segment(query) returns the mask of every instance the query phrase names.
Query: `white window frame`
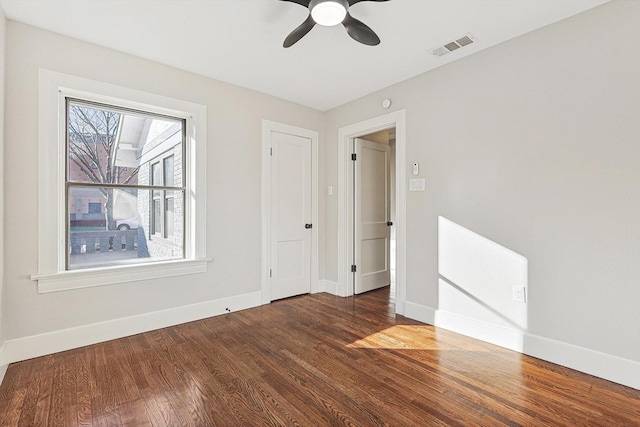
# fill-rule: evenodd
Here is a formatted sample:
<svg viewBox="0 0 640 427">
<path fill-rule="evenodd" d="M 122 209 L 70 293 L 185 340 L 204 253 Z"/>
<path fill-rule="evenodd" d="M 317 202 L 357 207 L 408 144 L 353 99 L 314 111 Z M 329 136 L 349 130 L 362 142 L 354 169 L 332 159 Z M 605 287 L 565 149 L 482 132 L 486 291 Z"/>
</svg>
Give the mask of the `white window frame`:
<svg viewBox="0 0 640 427">
<path fill-rule="evenodd" d="M 206 249 L 206 106 L 185 101 L 61 73 L 40 69 L 39 78 L 38 199 L 38 272 L 30 277 L 38 283 L 38 292 L 42 293 L 121 283 L 206 272 L 208 262 Z M 64 188 L 66 155 L 65 122 L 65 97 L 82 99 L 186 119 L 186 142 L 184 163 L 187 169 L 185 175 L 185 226 L 184 259 L 122 266 L 114 266 L 77 270 L 66 270 L 65 259 L 66 243 L 66 201 Z"/>
</svg>

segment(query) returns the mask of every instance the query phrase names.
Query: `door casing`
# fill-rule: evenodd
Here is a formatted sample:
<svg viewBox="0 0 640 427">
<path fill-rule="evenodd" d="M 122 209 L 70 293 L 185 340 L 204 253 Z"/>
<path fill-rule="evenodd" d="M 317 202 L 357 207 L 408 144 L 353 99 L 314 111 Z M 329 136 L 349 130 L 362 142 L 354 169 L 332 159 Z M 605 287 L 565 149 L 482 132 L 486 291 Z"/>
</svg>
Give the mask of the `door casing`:
<svg viewBox="0 0 640 427">
<path fill-rule="evenodd" d="M 338 188 L 339 192 L 338 207 L 338 277 L 337 292 L 339 296 L 353 296 L 353 274 L 351 270 L 351 261 L 353 257 L 353 183 L 351 158 L 352 144 L 354 138 L 395 127 L 396 133 L 395 204 L 396 220 L 393 225 L 396 229 L 396 312 L 404 315 L 406 299 L 406 171 L 406 110 L 399 110 L 381 116 L 340 128 L 338 132 Z"/>
<path fill-rule="evenodd" d="M 311 233 L 311 274 L 310 293 L 319 293 L 318 266 L 318 227 L 318 143 L 319 137 L 318 132 L 268 120 L 262 120 L 262 204 L 261 209 L 262 213 L 261 278 L 261 304 L 269 304 L 271 300 L 270 275 L 271 251 L 271 171 L 271 138 L 272 132 L 279 132 L 311 139 L 311 190 L 312 194 L 311 199 L 312 226 Z"/>
</svg>

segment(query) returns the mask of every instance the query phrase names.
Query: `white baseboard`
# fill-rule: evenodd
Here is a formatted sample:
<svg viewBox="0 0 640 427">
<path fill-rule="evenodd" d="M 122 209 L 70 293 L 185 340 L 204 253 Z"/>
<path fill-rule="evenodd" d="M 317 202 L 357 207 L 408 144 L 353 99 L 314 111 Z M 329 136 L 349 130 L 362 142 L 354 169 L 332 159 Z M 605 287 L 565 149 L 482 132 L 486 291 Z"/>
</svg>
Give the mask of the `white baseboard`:
<svg viewBox="0 0 640 427">
<path fill-rule="evenodd" d="M 0 366 L 32 358 L 132 335 L 227 313 L 227 308 L 232 312 L 259 306 L 261 305 L 261 291 L 233 297 L 209 301 L 107 321 L 10 340 L 7 340 L 0 350 Z"/>
<path fill-rule="evenodd" d="M 640 362 L 630 360 L 589 349 L 531 334 L 525 334 L 524 341 L 525 354 L 542 359 L 624 385 L 635 389 L 640 390 Z"/>
<path fill-rule="evenodd" d="M 4 377 L 8 368 L 8 365 L 0 365 L 0 385 L 2 384 Z"/>
<path fill-rule="evenodd" d="M 395 304 L 396 314 L 398 314 L 404 316 L 406 315 L 406 310 L 407 310 L 405 301 L 400 299 L 396 296 Z"/>
<path fill-rule="evenodd" d="M 431 307 L 418 304 L 407 301 L 405 304 L 405 317 L 407 317 L 425 323 L 432 325 L 435 325 L 436 313 L 437 310 Z"/>
<path fill-rule="evenodd" d="M 338 295 L 338 284 L 339 283 L 328 280 L 322 280 L 322 284 L 323 292 L 325 292 L 334 295 Z"/>
<path fill-rule="evenodd" d="M 519 352 L 617 383 L 640 390 L 640 362 L 623 358 L 536 335 L 523 331 L 481 321 L 457 314 L 410 302 L 406 302 L 404 316 L 426 323 Z"/>
<path fill-rule="evenodd" d="M 6 360 L 6 353 L 5 351 L 6 347 L 4 343 L 3 342 L 1 346 L 0 344 L 0 385 L 1 385 L 7 370 L 9 364 Z"/>
</svg>

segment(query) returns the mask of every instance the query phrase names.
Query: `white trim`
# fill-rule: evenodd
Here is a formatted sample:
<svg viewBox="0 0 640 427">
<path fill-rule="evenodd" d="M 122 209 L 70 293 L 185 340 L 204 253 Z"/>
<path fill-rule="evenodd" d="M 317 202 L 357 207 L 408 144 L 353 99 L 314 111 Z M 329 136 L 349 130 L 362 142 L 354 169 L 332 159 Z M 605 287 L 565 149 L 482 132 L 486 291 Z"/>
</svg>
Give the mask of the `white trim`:
<svg viewBox="0 0 640 427">
<path fill-rule="evenodd" d="M 524 349 L 523 353 L 602 378 L 630 387 L 640 390 L 640 362 L 622 358 L 593 350 L 531 334 L 524 334 Z"/>
<path fill-rule="evenodd" d="M 4 342 L 0 347 L 0 386 L 2 383 L 5 375 L 9 365 L 9 362 L 7 361 L 6 352 L 6 345 Z"/>
<path fill-rule="evenodd" d="M 323 280 L 323 292 L 325 292 L 334 295 L 338 295 L 338 283 L 333 281 L 327 280 Z"/>
<path fill-rule="evenodd" d="M 202 319 L 228 313 L 227 308 L 232 312 L 260 306 L 261 300 L 260 291 L 247 294 L 193 304 L 101 322 L 5 341 L 4 363 L 12 363 L 32 358 L 119 338 Z"/>
<path fill-rule="evenodd" d="M 186 274 L 206 272 L 206 121 L 207 117 L 206 106 L 163 96 L 51 71 L 40 68 L 39 79 L 38 199 L 38 273 L 30 277 L 38 282 L 38 292 L 44 292 L 135 281 Z M 188 142 L 185 161 L 190 175 L 186 177 L 185 205 L 188 215 L 185 219 L 185 230 L 189 230 L 185 236 L 185 259 L 175 263 L 164 262 L 145 265 L 119 266 L 116 270 L 107 268 L 65 271 L 65 212 L 64 173 L 65 138 L 59 115 L 64 109 L 64 100 L 66 96 L 92 100 L 187 119 L 186 137 Z"/>
<path fill-rule="evenodd" d="M 206 273 L 209 259 L 196 260 L 182 260 L 168 261 L 130 266 L 118 266 L 95 269 L 66 271 L 52 274 L 32 275 L 30 280 L 38 280 L 38 293 L 44 293 L 119 283 L 124 283 L 199 273 Z"/>
<path fill-rule="evenodd" d="M 394 224 L 396 228 L 396 312 L 404 315 L 406 294 L 406 122 L 406 110 L 400 110 L 385 115 L 340 128 L 338 132 L 338 190 L 339 194 L 338 203 L 338 272 L 337 295 L 342 296 L 348 296 L 353 295 L 353 275 L 350 270 L 353 249 L 352 216 L 352 204 L 353 196 L 352 192 L 351 161 L 351 141 L 356 137 L 395 127 L 396 131 L 396 216 Z"/>
<path fill-rule="evenodd" d="M 0 386 L 1 386 L 5 376 L 6 372 L 8 368 L 8 364 L 4 365 L 0 365 Z"/>
<path fill-rule="evenodd" d="M 437 310 L 431 307 L 422 305 L 407 301 L 405 305 L 405 316 L 412 319 L 417 320 L 426 324 L 435 325 L 436 321 L 436 312 Z"/>
<path fill-rule="evenodd" d="M 410 302 L 406 302 L 406 317 L 420 321 L 531 356 L 538 358 L 617 383 L 640 390 L 640 362 L 627 359 L 529 333 L 481 321 L 457 314 Z"/>
<path fill-rule="evenodd" d="M 440 327 L 496 345 L 516 351 L 522 352 L 522 332 L 510 328 L 481 321 L 454 313 L 443 310 L 436 310 L 430 307 L 420 305 L 410 302 L 406 302 L 406 307 L 405 316 Z"/>
<path fill-rule="evenodd" d="M 318 230 L 319 226 L 318 191 L 318 152 L 319 132 L 263 119 L 262 125 L 262 224 L 261 271 L 261 282 L 262 304 L 267 304 L 271 302 L 269 273 L 270 267 L 270 227 L 271 185 L 271 163 L 270 159 L 271 139 L 271 132 L 279 132 L 311 139 L 312 173 L 312 221 L 313 227 L 311 231 L 311 274 L 310 293 L 320 293 L 319 274 L 319 251 Z"/>
</svg>

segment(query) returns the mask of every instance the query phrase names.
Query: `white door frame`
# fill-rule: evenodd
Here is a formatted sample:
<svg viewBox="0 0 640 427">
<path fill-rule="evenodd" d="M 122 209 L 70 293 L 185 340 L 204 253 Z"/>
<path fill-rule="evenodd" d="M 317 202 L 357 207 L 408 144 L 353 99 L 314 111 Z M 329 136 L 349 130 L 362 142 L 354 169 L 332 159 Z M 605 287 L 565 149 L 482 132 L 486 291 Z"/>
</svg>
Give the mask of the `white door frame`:
<svg viewBox="0 0 640 427">
<path fill-rule="evenodd" d="M 401 110 L 344 127 L 338 130 L 338 187 L 340 196 L 338 200 L 338 283 L 337 290 L 339 296 L 353 296 L 353 273 L 351 273 L 351 264 L 353 257 L 353 183 L 351 158 L 352 142 L 354 138 L 395 127 L 396 131 L 396 166 L 395 170 L 396 216 L 394 223 L 396 231 L 396 312 L 404 315 L 406 296 L 406 180 L 406 110 Z"/>
<path fill-rule="evenodd" d="M 261 304 L 267 304 L 271 303 L 270 269 L 271 251 L 271 231 L 270 227 L 271 221 L 270 214 L 271 208 L 271 135 L 274 131 L 311 139 L 311 166 L 312 170 L 311 183 L 312 224 L 311 235 L 311 274 L 310 293 L 319 293 L 318 266 L 318 187 L 318 144 L 319 136 L 318 132 L 289 125 L 263 119 L 262 124 L 262 201 L 261 205 L 262 215 L 261 275 Z"/>
</svg>

